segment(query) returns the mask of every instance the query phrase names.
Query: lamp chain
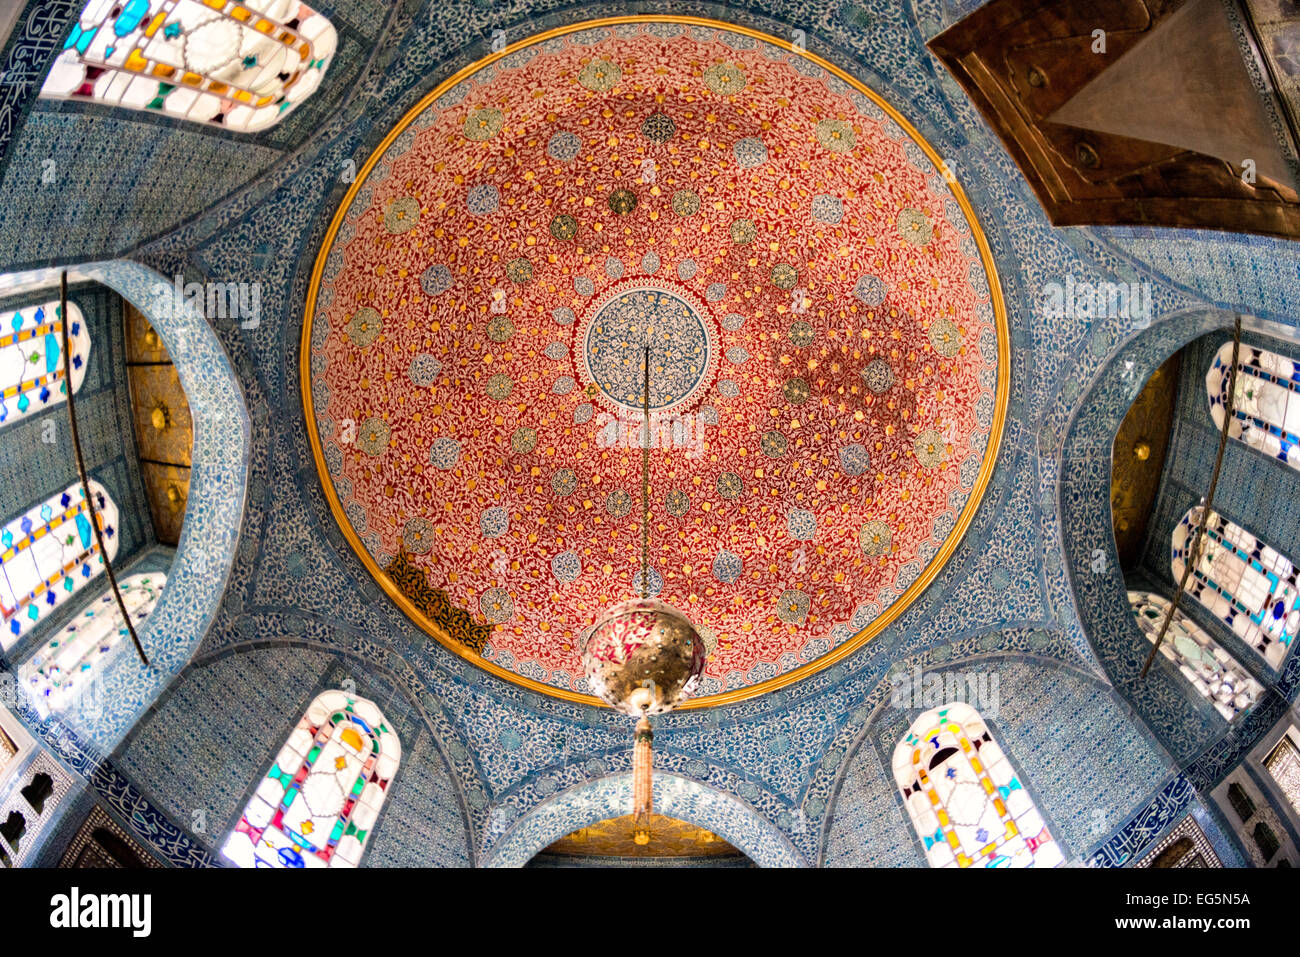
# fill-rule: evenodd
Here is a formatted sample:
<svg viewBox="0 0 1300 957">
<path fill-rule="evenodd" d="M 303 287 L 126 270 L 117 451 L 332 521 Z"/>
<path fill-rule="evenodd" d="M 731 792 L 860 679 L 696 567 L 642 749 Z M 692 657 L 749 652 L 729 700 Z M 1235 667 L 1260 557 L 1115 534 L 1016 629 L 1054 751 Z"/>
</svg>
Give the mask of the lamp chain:
<svg viewBox="0 0 1300 957">
<path fill-rule="evenodd" d="M 642 530 L 641 599 L 649 598 L 649 565 L 648 556 L 650 511 L 649 500 L 650 466 L 650 348 L 648 343 L 644 350 L 644 370 L 643 413 L 644 433 L 642 447 L 642 498 L 643 512 Z"/>
</svg>

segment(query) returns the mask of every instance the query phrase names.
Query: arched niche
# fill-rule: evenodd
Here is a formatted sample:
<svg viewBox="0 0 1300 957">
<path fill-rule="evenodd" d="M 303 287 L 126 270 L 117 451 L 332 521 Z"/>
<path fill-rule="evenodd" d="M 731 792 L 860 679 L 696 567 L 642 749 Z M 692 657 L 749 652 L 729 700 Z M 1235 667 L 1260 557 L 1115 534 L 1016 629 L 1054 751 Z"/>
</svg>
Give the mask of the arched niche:
<svg viewBox="0 0 1300 957">
<path fill-rule="evenodd" d="M 808 864 L 776 827 L 736 797 L 685 777 L 655 772 L 653 789 L 655 812 L 705 828 L 728 841 L 760 867 L 804 867 Z M 582 827 L 626 814 L 632 805 L 632 774 L 624 773 L 606 776 L 557 794 L 526 812 L 484 857 L 483 867 L 521 867 L 553 842 Z"/>
<path fill-rule="evenodd" d="M 1081 399 L 1068 426 L 1062 447 L 1058 492 L 1064 559 L 1080 622 L 1089 643 L 1110 680 L 1180 766 L 1185 763 L 1197 786 L 1212 784 L 1235 759 L 1227 748 L 1202 753 L 1224 734 L 1223 720 L 1174 669 L 1157 662 L 1144 679 L 1138 677 L 1152 644 L 1137 624 L 1121 565 L 1112 524 L 1111 484 L 1113 443 L 1127 412 L 1153 373 L 1173 355 L 1206 333 L 1232 334 L 1235 314 L 1215 308 L 1179 311 L 1159 318 L 1124 344 L 1100 371 Z M 1272 712 L 1283 704 L 1277 696 L 1268 696 L 1263 704 L 1243 719 L 1236 735 L 1247 742 L 1276 720 Z M 1300 342 L 1300 330 L 1265 320 L 1243 316 L 1243 332 Z M 1185 370 L 1185 374 L 1200 377 L 1200 370 Z"/>
<path fill-rule="evenodd" d="M 821 835 L 818 867 L 933 867 L 892 761 L 922 715 L 958 701 L 974 709 L 1068 861 L 1079 861 L 1094 852 L 1100 839 L 1148 801 L 1172 770 L 1167 755 L 1143 732 L 1120 697 L 1092 670 L 1030 652 L 1008 631 L 1006 651 L 980 651 L 988 634 L 963 639 L 965 647 L 939 660 L 927 653 L 900 662 L 864 699 L 872 708 L 855 734 L 837 771 Z"/>
<path fill-rule="evenodd" d="M 194 298 L 178 294 L 177 284 L 147 266 L 126 260 L 110 260 L 68 267 L 69 282 L 94 281 L 117 292 L 145 316 L 172 358 L 192 413 L 193 431 L 191 480 L 180 540 L 167 579 L 167 586 L 139 636 L 151 663 L 146 668 L 134 654 L 119 655 L 105 674 L 95 707 L 78 717 L 77 728 L 89 743 L 110 752 L 198 648 L 218 608 L 235 558 L 245 505 L 251 445 L 251 423 L 244 394 L 229 358 Z M 48 268 L 0 276 L 0 294 L 58 288 L 61 269 Z M 34 710 L 29 711 L 30 721 L 41 720 Z"/>
</svg>

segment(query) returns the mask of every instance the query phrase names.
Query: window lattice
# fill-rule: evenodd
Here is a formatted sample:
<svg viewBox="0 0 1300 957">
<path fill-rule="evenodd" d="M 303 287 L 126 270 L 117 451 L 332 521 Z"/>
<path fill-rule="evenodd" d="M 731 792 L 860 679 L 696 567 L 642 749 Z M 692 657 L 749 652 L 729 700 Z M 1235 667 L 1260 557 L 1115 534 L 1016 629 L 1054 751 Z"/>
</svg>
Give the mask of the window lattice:
<svg viewBox="0 0 1300 957">
<path fill-rule="evenodd" d="M 1265 760 L 1266 767 L 1280 787 L 1295 810 L 1300 814 L 1300 752 L 1289 737 L 1283 737 L 1279 744 Z"/>
<path fill-rule="evenodd" d="M 56 634 L 19 669 L 19 679 L 42 718 L 66 708 L 81 698 L 93 681 L 102 676 L 109 659 L 129 643 L 129 634 L 115 597 L 110 589 L 105 591 Z M 129 575 L 119 581 L 119 587 L 133 624 L 139 629 L 152 611 L 161 595 L 167 577 L 159 572 Z"/>
</svg>

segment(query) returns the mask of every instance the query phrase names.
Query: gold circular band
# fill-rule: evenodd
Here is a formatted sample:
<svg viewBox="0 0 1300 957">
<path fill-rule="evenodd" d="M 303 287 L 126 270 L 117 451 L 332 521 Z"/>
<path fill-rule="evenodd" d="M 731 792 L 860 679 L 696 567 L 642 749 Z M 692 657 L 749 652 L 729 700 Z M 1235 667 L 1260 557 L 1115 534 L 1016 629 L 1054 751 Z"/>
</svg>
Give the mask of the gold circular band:
<svg viewBox="0 0 1300 957">
<path fill-rule="evenodd" d="M 917 143 L 938 170 L 947 169 L 942 159 L 917 130 L 880 96 L 831 63 L 791 43 L 751 29 L 705 18 L 665 15 L 613 17 L 580 22 L 546 31 L 516 42 L 468 66 L 443 81 L 409 110 L 363 165 L 334 216 L 318 253 L 308 290 L 300 347 L 299 370 L 306 424 L 315 463 L 330 509 L 350 546 L 384 591 L 416 624 L 450 650 L 498 678 L 562 700 L 598 707 L 607 707 L 600 699 L 524 677 L 478 656 L 455 641 L 422 614 L 393 583 L 362 544 L 342 508 L 325 463 L 312 402 L 310 361 L 312 321 L 325 262 L 346 212 L 363 183 L 394 140 L 437 99 L 479 70 L 521 49 L 552 38 L 592 28 L 633 23 L 673 23 L 707 27 L 747 36 L 789 51 L 821 67 L 872 100 Z M 996 464 L 1006 417 L 1010 384 L 1010 340 L 1005 306 L 992 253 L 967 196 L 953 177 L 948 177 L 948 184 L 972 231 L 988 280 L 997 331 L 998 373 L 993 420 L 983 462 L 970 496 L 947 539 L 919 577 L 888 608 L 852 638 L 812 661 L 778 676 L 750 686 L 686 701 L 679 709 L 700 708 L 737 702 L 785 687 L 843 660 L 885 629 L 928 587 L 959 545 L 974 516 Z"/>
</svg>

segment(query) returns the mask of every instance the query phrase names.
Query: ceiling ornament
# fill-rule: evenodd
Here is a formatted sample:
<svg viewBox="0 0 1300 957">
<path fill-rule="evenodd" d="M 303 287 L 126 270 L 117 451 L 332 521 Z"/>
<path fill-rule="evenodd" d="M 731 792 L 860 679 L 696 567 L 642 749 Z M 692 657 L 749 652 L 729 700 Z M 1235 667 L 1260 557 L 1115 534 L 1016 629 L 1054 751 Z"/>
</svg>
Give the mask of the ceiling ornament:
<svg viewBox="0 0 1300 957">
<path fill-rule="evenodd" d="M 1121 0 L 1100 5 L 1094 0 L 989 0 L 927 43 L 1001 138 L 1054 226 L 1113 225 L 1215 229 L 1295 238 L 1300 235 L 1300 195 L 1297 191 L 1295 130 L 1290 129 L 1289 99 L 1295 89 L 1290 51 L 1297 38 L 1294 4 L 1246 2 L 1246 18 L 1237 5 L 1208 0 Z M 1256 27 L 1267 31 L 1259 62 L 1246 38 Z"/>
<path fill-rule="evenodd" d="M 603 820 L 579 829 L 554 842 L 545 849 L 546 854 L 570 857 L 638 858 L 740 858 L 742 853 L 718 835 L 682 820 L 654 814 L 651 819 L 652 841 L 647 844 L 637 844 L 632 838 L 633 822 L 630 816 Z"/>
<path fill-rule="evenodd" d="M 504 679 L 570 700 L 595 703 L 579 655 L 601 612 L 643 591 L 696 621 L 706 654 L 698 695 L 683 707 L 722 703 L 770 690 L 837 662 L 883 629 L 931 582 L 964 534 L 991 474 L 1005 415 L 1010 370 L 1006 317 L 990 252 L 962 190 L 934 150 L 884 100 L 830 64 L 774 38 L 718 22 L 678 17 L 621 17 L 562 28 L 521 41 L 449 78 L 406 115 L 361 170 L 327 232 L 310 284 L 300 358 L 309 435 L 329 504 L 352 548 L 402 610 L 444 645 Z M 644 571 L 638 554 L 645 524 L 637 507 L 642 351 L 651 347 L 650 550 Z"/>
<path fill-rule="evenodd" d="M 613 392 L 623 401 L 629 400 L 627 378 L 641 379 L 642 429 L 640 437 L 642 456 L 642 562 L 635 584 L 641 596 L 615 605 L 596 622 L 581 652 L 588 686 L 609 706 L 638 719 L 635 729 L 633 759 L 633 841 L 642 846 L 651 840 L 653 732 L 649 716 L 664 714 L 689 698 L 698 686 L 707 651 L 698 630 L 685 615 L 665 602 L 650 598 L 651 580 L 648 562 L 650 531 L 650 441 L 654 403 L 670 402 L 674 396 L 655 381 L 654 368 L 673 367 L 676 358 L 689 365 L 693 362 L 696 326 L 689 321 L 684 329 L 678 322 L 687 314 L 680 300 L 654 292 L 643 296 L 629 295 L 616 324 L 647 329 L 639 367 L 619 377 Z M 635 356 L 635 351 L 619 345 L 618 356 Z M 595 321 L 609 323 L 598 310 Z M 656 345 L 661 346 L 667 355 L 656 355 Z"/>
</svg>

